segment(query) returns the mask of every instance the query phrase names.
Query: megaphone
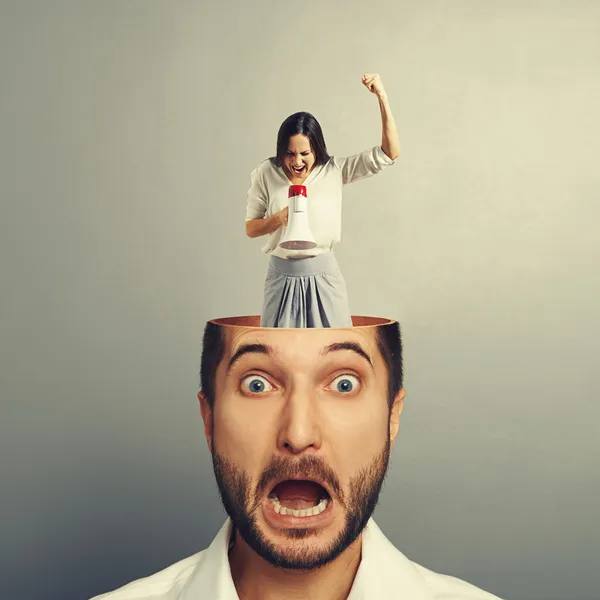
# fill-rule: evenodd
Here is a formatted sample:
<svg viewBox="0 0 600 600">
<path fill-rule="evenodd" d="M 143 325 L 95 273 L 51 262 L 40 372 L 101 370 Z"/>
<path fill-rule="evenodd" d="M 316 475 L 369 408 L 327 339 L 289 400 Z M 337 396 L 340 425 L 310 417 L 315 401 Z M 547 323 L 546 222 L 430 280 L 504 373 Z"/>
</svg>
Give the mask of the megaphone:
<svg viewBox="0 0 600 600">
<path fill-rule="evenodd" d="M 309 227 L 307 211 L 307 196 L 306 187 L 302 185 L 290 185 L 288 193 L 289 202 L 288 217 L 288 225 L 282 240 L 279 244 L 280 248 L 295 250 L 301 250 L 315 248 L 317 244 L 313 237 Z"/>
</svg>

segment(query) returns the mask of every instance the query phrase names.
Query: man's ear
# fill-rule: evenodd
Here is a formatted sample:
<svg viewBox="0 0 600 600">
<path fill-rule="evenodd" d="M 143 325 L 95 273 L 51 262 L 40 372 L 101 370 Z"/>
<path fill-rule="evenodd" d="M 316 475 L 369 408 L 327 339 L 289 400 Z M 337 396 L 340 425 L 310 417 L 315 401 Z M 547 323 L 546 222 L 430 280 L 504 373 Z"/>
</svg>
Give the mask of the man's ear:
<svg viewBox="0 0 600 600">
<path fill-rule="evenodd" d="M 399 429 L 400 423 L 400 419 L 404 404 L 404 401 L 406 393 L 404 388 L 401 388 L 394 398 L 390 413 L 390 433 L 391 447 L 393 448 Z"/>
<path fill-rule="evenodd" d="M 204 430 L 209 450 L 212 451 L 213 422 L 213 411 L 211 406 L 206 397 L 202 392 L 198 392 L 197 396 L 200 403 L 201 414 L 204 424 Z"/>
</svg>

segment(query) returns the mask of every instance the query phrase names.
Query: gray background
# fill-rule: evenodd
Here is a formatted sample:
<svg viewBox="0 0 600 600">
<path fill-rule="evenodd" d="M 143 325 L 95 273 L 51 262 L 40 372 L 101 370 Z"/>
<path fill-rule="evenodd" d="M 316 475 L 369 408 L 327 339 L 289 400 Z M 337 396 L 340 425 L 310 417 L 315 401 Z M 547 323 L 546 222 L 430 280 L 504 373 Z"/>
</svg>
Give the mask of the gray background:
<svg viewBox="0 0 600 600">
<path fill-rule="evenodd" d="M 600 140 L 600 6 L 597 2 L 437 1 L 347 1 L 339 11 L 329 2 L 205 2 L 21 0 L 1 3 L 1 244 L 0 597 L 4 600 L 81 600 L 155 571 L 206 546 L 223 522 L 195 398 L 202 327 L 207 318 L 260 312 L 266 259 L 259 251 L 262 241 L 244 237 L 244 206 L 250 171 L 274 150 L 277 127 L 292 112 L 309 109 L 321 122 L 331 154 L 351 154 L 380 143 L 377 100 L 359 83 L 362 72 L 379 72 L 389 93 L 401 136 L 403 155 L 390 171 L 346 188 L 342 242 L 336 254 L 347 280 L 353 313 L 395 317 L 403 323 L 409 398 L 377 522 L 407 556 L 435 570 L 455 574 L 506 598 L 517 600 L 597 600 L 600 521 L 597 424 L 600 414 L 596 381 L 600 302 L 597 229 Z"/>
</svg>

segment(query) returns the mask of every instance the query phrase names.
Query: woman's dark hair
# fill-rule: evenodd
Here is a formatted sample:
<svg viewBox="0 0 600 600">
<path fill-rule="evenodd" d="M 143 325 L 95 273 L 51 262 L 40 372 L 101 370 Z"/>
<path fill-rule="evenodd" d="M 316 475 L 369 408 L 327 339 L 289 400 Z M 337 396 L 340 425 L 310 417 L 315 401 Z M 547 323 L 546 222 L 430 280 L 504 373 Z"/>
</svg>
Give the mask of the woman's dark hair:
<svg viewBox="0 0 600 600">
<path fill-rule="evenodd" d="M 319 123 L 313 115 L 307 112 L 298 112 L 288 117 L 281 125 L 277 137 L 276 156 L 270 159 L 275 166 L 281 167 L 283 163 L 283 158 L 288 150 L 290 137 L 299 134 L 305 135 L 309 140 L 313 151 L 315 155 L 315 165 L 321 165 L 327 163 L 331 158 L 327 152 L 326 146 L 322 130 Z"/>
<path fill-rule="evenodd" d="M 376 336 L 378 348 L 386 364 L 388 377 L 388 404 L 390 411 L 397 393 L 403 388 L 403 363 L 401 333 L 399 324 L 395 321 L 376 326 Z M 225 354 L 225 334 L 224 327 L 216 323 L 208 322 L 204 331 L 200 373 L 201 390 L 206 397 L 210 406 L 214 407 L 215 397 L 215 382 L 217 369 Z"/>
</svg>

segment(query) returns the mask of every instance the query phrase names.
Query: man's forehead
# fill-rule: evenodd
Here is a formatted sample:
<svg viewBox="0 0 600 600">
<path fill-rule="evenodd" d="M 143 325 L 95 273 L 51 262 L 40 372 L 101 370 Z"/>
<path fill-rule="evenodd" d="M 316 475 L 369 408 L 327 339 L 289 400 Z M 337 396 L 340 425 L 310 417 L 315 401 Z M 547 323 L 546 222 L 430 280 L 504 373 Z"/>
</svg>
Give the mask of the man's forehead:
<svg viewBox="0 0 600 600">
<path fill-rule="evenodd" d="M 242 348 L 248 345 L 261 345 L 266 347 L 275 355 L 279 357 L 292 356 L 300 353 L 308 358 L 312 355 L 318 357 L 334 344 L 355 344 L 365 352 L 373 361 L 378 353 L 377 339 L 375 327 L 335 329 L 329 328 L 300 328 L 278 329 L 246 327 L 227 331 L 225 357 L 227 361 Z"/>
</svg>

